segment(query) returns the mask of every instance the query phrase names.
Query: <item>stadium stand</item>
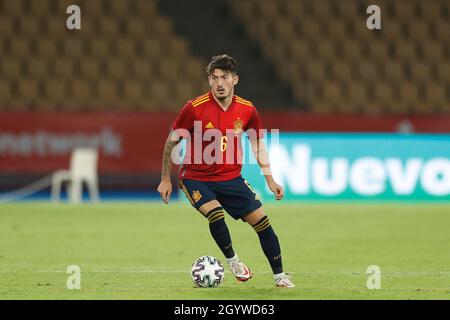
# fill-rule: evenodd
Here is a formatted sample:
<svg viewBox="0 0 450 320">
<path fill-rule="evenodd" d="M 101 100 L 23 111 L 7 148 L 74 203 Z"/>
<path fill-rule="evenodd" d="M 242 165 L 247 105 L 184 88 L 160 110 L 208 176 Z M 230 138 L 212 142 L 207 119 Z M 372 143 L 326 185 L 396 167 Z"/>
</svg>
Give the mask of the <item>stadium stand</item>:
<svg viewBox="0 0 450 320">
<path fill-rule="evenodd" d="M 113 110 L 154 110 L 171 108 L 177 109 L 194 94 L 207 91 L 204 70 L 205 62 L 193 56 L 186 41 L 174 33 L 171 20 L 159 14 L 154 1 L 140 0 L 127 1 L 119 0 L 83 0 L 77 1 L 57 0 L 30 1 L 24 0 L 1 0 L 0 5 L 0 32 L 2 53 L 0 83 L 0 110 L 7 110 Z M 65 25 L 67 17 L 66 8 L 72 4 L 78 4 L 82 9 L 81 30 L 68 30 Z"/>
<path fill-rule="evenodd" d="M 443 0 L 376 1 L 382 8 L 382 30 L 367 30 L 366 25 L 366 9 L 371 1 L 295 0 L 223 0 L 225 14 L 219 19 L 226 26 L 237 24 L 237 28 L 221 28 L 219 39 L 235 39 L 235 47 L 241 49 L 238 54 L 247 82 L 238 89 L 250 93 L 249 99 L 268 102 L 257 104 L 263 107 L 288 106 L 293 103 L 299 110 L 321 113 L 364 114 L 450 114 L 450 22 L 450 2 Z M 197 1 L 206 11 L 195 23 L 185 11 L 191 4 L 176 13 L 166 14 L 177 9 L 171 1 L 124 0 L 0 0 L 0 110 L 100 110 L 178 110 L 187 99 L 207 90 L 204 68 L 212 52 L 201 53 L 201 46 L 187 34 L 198 31 L 203 19 L 209 15 L 217 16 L 217 12 L 208 7 L 208 1 Z M 71 3 L 82 7 L 82 30 L 68 30 L 65 25 L 67 17 L 66 9 Z M 197 41 L 201 44 L 215 30 L 205 30 Z M 212 51 L 221 48 L 216 40 L 208 45 Z M 250 74 L 257 69 L 266 71 L 251 78 Z M 191 23 L 195 26 L 191 31 L 183 26 Z M 186 29 L 184 35 L 175 26 Z"/>
<path fill-rule="evenodd" d="M 296 103 L 307 103 L 313 112 L 323 113 L 384 114 L 450 114 L 449 48 L 450 30 L 450 2 L 441 0 L 377 1 L 382 10 L 382 30 L 367 30 L 366 25 L 366 7 L 373 3 L 369 1 L 343 1 L 323 0 L 319 1 L 279 0 L 251 0 L 247 1 L 229 0 L 233 11 L 245 26 L 249 36 L 259 43 L 264 54 L 276 67 L 279 77 L 293 85 Z"/>
</svg>

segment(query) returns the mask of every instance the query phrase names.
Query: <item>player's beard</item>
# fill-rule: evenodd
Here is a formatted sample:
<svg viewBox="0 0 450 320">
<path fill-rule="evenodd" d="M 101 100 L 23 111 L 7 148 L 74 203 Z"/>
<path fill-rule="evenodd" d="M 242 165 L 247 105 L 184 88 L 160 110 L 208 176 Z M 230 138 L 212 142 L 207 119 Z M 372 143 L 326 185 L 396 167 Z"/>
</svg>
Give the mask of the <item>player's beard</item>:
<svg viewBox="0 0 450 320">
<path fill-rule="evenodd" d="M 216 90 L 216 98 L 221 101 L 225 101 L 226 99 L 230 97 L 231 93 L 231 89 L 230 91 L 227 95 L 227 90 L 224 89 L 222 92 L 218 90 Z"/>
</svg>

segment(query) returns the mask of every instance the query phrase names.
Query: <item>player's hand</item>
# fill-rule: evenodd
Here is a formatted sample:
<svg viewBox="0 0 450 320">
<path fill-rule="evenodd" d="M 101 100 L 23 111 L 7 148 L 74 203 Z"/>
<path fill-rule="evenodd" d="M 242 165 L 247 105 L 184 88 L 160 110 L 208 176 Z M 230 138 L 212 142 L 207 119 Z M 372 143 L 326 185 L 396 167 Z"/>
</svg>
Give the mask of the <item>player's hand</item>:
<svg viewBox="0 0 450 320">
<path fill-rule="evenodd" d="M 283 187 L 276 183 L 276 182 L 272 182 L 268 184 L 269 189 L 273 192 L 276 198 L 276 200 L 280 200 L 282 199 L 284 195 L 284 191 Z"/>
<path fill-rule="evenodd" d="M 172 191 L 172 185 L 170 181 L 162 180 L 159 185 L 157 189 L 157 190 L 161 196 L 163 201 L 167 204 L 168 204 Z"/>
</svg>

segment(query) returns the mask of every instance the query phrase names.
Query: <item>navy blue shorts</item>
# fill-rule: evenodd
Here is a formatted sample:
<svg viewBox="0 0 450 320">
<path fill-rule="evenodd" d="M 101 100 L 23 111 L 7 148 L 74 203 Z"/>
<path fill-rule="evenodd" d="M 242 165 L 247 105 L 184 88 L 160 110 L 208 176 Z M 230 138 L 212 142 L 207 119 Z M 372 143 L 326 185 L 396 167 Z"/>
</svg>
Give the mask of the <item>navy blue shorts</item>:
<svg viewBox="0 0 450 320">
<path fill-rule="evenodd" d="M 179 188 L 182 189 L 189 201 L 198 210 L 203 204 L 216 199 L 228 213 L 235 219 L 243 219 L 244 216 L 252 212 L 262 206 L 262 204 L 253 190 L 246 180 L 241 176 L 231 180 L 218 182 L 209 182 L 187 179 L 179 179 Z"/>
</svg>

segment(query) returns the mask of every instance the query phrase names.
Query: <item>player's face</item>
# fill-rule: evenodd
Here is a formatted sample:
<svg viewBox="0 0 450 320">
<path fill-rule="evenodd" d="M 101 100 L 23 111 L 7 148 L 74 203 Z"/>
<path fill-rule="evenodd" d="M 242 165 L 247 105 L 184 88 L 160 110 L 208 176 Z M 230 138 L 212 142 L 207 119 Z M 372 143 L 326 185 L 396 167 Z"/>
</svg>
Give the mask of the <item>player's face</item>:
<svg viewBox="0 0 450 320">
<path fill-rule="evenodd" d="M 212 92 L 217 99 L 225 99 L 229 97 L 234 94 L 234 87 L 238 81 L 238 77 L 236 74 L 219 69 L 214 69 L 208 78 L 209 82 Z"/>
</svg>

